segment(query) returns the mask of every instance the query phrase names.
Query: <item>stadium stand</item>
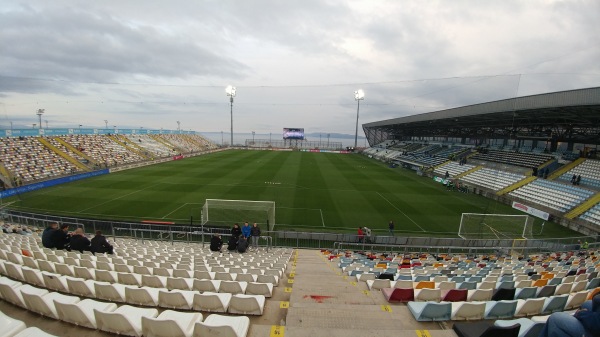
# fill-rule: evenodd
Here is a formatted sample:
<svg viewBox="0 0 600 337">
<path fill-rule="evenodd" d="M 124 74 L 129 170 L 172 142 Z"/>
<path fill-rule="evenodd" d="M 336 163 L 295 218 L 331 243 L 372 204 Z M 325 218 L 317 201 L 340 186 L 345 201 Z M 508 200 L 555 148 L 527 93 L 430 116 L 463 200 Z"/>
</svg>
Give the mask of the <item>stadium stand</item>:
<svg viewBox="0 0 600 337">
<path fill-rule="evenodd" d="M 539 166 L 555 158 L 549 155 L 530 153 L 526 153 L 510 151 L 504 151 L 489 149 L 486 150 L 475 155 L 471 158 L 475 159 L 488 161 L 501 163 L 530 168 Z"/>
<path fill-rule="evenodd" d="M 511 196 L 538 204 L 561 212 L 565 212 L 571 209 L 580 203 L 591 197 L 594 193 L 593 191 L 575 186 L 568 185 L 557 182 L 540 179 L 536 180 L 509 193 Z"/>
<path fill-rule="evenodd" d="M 598 203 L 583 214 L 579 217 L 585 220 L 595 224 L 600 225 L 600 203 Z"/>
<path fill-rule="evenodd" d="M 581 176 L 580 185 L 586 186 L 594 188 L 600 188 L 600 160 L 587 159 L 583 162 L 565 173 L 561 175 L 559 179 L 570 182 L 573 176 Z"/>
<path fill-rule="evenodd" d="M 458 163 L 452 161 L 442 165 L 441 165 L 435 168 L 434 173 L 435 173 L 440 176 L 445 176 L 445 173 L 448 172 L 449 176 L 452 177 L 459 175 L 472 169 L 476 166 L 472 165 L 466 164 L 461 165 Z"/>
<path fill-rule="evenodd" d="M 465 177 L 460 178 L 462 181 L 484 187 L 496 191 L 500 190 L 517 182 L 525 178 L 524 175 L 498 170 L 486 168 L 482 168 L 484 169 L 477 170 L 464 176 Z"/>
</svg>

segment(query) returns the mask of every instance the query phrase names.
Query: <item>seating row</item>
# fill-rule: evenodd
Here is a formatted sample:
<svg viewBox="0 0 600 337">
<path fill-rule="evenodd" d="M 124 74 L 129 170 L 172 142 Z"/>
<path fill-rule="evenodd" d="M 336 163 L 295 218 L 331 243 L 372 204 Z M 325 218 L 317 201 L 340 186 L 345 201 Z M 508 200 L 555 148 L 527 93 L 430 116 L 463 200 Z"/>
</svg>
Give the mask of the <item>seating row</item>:
<svg viewBox="0 0 600 337">
<path fill-rule="evenodd" d="M 0 278 L 0 298 L 18 306 L 51 318 L 90 328 L 118 334 L 134 336 L 156 336 L 160 335 L 179 336 L 212 336 L 217 335 L 243 337 L 247 334 L 250 323 L 247 316 L 238 316 L 232 317 L 213 314 L 203 320 L 203 314 L 196 312 L 182 312 L 166 310 L 159 315 L 156 308 L 141 308 L 128 305 L 117 306 L 117 304 L 97 301 L 90 299 L 81 300 L 79 297 L 66 295 L 41 289 L 4 278 Z"/>
</svg>

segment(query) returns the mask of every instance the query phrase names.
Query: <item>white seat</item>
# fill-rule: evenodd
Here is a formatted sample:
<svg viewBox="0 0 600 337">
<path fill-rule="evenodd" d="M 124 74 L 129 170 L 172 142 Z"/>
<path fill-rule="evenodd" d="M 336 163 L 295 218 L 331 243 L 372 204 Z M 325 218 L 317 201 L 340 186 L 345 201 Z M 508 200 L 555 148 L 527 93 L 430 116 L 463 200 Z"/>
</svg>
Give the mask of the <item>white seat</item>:
<svg viewBox="0 0 600 337">
<path fill-rule="evenodd" d="M 74 267 L 63 263 L 55 263 L 54 266 L 56 270 L 56 273 L 61 275 L 68 276 L 74 276 L 73 268 Z"/>
<path fill-rule="evenodd" d="M 0 313 L 0 325 L 2 328 L 2 336 L 13 336 L 18 333 L 26 329 L 25 323 L 19 320 L 14 319 L 8 316 L 1 312 Z"/>
<path fill-rule="evenodd" d="M 239 282 L 241 281 L 248 282 L 256 282 L 257 278 L 258 275 L 252 274 L 242 273 L 238 273 L 237 275 L 236 273 L 236 278 L 235 280 Z"/>
<path fill-rule="evenodd" d="M 195 272 L 194 270 L 194 278 L 200 280 L 213 280 L 215 276 L 215 272 L 211 272 L 207 271 L 196 270 Z"/>
<path fill-rule="evenodd" d="M 571 294 L 570 294 L 565 307 L 565 310 L 570 310 L 578 308 L 586 301 L 589 292 L 586 290 L 575 293 Z"/>
<path fill-rule="evenodd" d="M 124 305 L 113 311 L 106 311 L 94 309 L 94 313 L 98 329 L 103 331 L 132 336 L 142 336 L 142 317 L 158 317 L 158 310 L 149 308 L 139 308 L 127 305 Z"/>
<path fill-rule="evenodd" d="M 45 287 L 49 289 L 61 292 L 68 293 L 68 286 L 66 276 L 46 272 L 42 272 L 42 276 L 44 280 Z"/>
<path fill-rule="evenodd" d="M 58 336 L 47 333 L 44 331 L 36 327 L 30 327 L 21 331 L 13 336 L 14 337 L 58 337 Z"/>
<path fill-rule="evenodd" d="M 170 292 L 165 290 L 160 290 L 158 298 L 159 302 L 159 306 L 166 308 L 188 310 L 192 308 L 194 294 L 198 293 L 196 291 L 174 290 Z"/>
<path fill-rule="evenodd" d="M 94 270 L 86 267 L 79 267 L 73 266 L 74 276 L 78 278 L 82 278 L 88 280 L 95 280 L 95 275 Z"/>
<path fill-rule="evenodd" d="M 194 330 L 195 324 L 202 321 L 203 317 L 201 313 L 196 313 L 180 312 L 169 310 L 164 310 L 159 316 L 154 318 L 148 317 L 142 317 L 142 330 L 144 337 L 188 337 L 192 336 Z"/>
<path fill-rule="evenodd" d="M 76 303 L 80 301 L 79 297 L 65 295 L 55 292 L 48 292 L 47 290 L 33 287 L 21 287 L 20 289 L 26 308 L 30 311 L 38 313 L 45 316 L 57 319 L 58 317 L 53 300 L 58 300 L 63 303 Z"/>
<path fill-rule="evenodd" d="M 251 295 L 262 295 L 268 298 L 272 297 L 273 289 L 273 284 L 269 283 L 265 283 L 249 282 L 247 285 L 245 293 Z"/>
<path fill-rule="evenodd" d="M 27 283 L 42 287 L 45 287 L 45 285 L 41 271 L 27 267 L 22 267 L 21 271 L 22 271 L 24 278 Z"/>
<path fill-rule="evenodd" d="M 493 290 L 491 289 L 475 289 L 473 290 L 468 290 L 468 301 L 472 302 L 475 301 L 490 301 L 493 295 Z"/>
<path fill-rule="evenodd" d="M 486 304 L 485 302 L 451 302 L 452 307 L 451 320 L 478 320 L 483 319 L 485 310 Z"/>
<path fill-rule="evenodd" d="M 86 280 L 79 278 L 66 277 L 66 279 L 69 291 L 71 294 L 81 296 L 87 297 L 94 298 L 96 297 L 95 290 L 95 281 L 91 280 Z"/>
<path fill-rule="evenodd" d="M 370 291 L 371 290 L 380 290 L 384 288 L 392 288 L 392 285 L 390 280 L 386 279 L 376 279 L 374 280 L 367 280 L 367 285 Z"/>
<path fill-rule="evenodd" d="M 217 292 L 219 291 L 221 281 L 219 280 L 201 280 L 195 279 L 193 282 L 193 290 L 204 292 L 204 291 Z"/>
<path fill-rule="evenodd" d="M 264 295 L 252 295 L 236 294 L 238 295 L 233 295 L 230 301 L 228 311 L 230 313 L 236 314 L 253 315 L 262 315 L 264 309 L 265 299 Z"/>
<path fill-rule="evenodd" d="M 247 282 L 229 281 L 221 281 L 221 282 L 219 290 L 220 293 L 243 294 L 245 293 L 247 286 Z"/>
<path fill-rule="evenodd" d="M 11 263 L 13 262 L 4 261 L 4 266 L 6 270 L 7 275 L 12 278 L 21 281 L 25 281 L 22 271 L 22 266 L 17 264 Z"/>
<path fill-rule="evenodd" d="M 20 282 L 14 281 L 4 277 L 0 278 L 0 295 L 2 299 L 15 305 L 25 308 L 25 304 L 21 293 L 19 288 L 26 287 L 32 287 L 28 285 L 24 285 Z"/>
<path fill-rule="evenodd" d="M 136 305 L 151 306 L 157 306 L 159 303 L 159 289 L 155 288 L 147 287 L 133 288 L 135 287 L 126 287 L 125 290 L 125 299 L 127 303 Z"/>
<path fill-rule="evenodd" d="M 235 337 L 246 337 L 250 326 L 250 321 L 248 317 L 244 316 L 240 316 L 234 317 L 215 314 L 211 314 L 202 322 L 196 323 L 193 336 L 212 336 Z"/>
<path fill-rule="evenodd" d="M 275 286 L 277 286 L 279 283 L 280 277 L 279 277 L 275 275 L 257 275 L 256 282 L 265 283 L 271 283 Z"/>
<path fill-rule="evenodd" d="M 96 269 L 95 272 L 95 279 L 98 281 L 112 283 L 116 283 L 118 279 L 117 272 L 104 270 L 100 270 Z"/>
<path fill-rule="evenodd" d="M 153 275 L 142 275 L 141 280 L 141 285 L 143 286 L 157 288 L 165 288 L 167 280 L 167 277 L 163 276 Z"/>
<path fill-rule="evenodd" d="M 223 293 L 205 292 L 200 294 L 198 293 L 194 294 L 193 303 L 193 308 L 194 310 L 214 312 L 227 312 L 231 298 L 232 298 L 232 294 L 228 293 Z"/>
<path fill-rule="evenodd" d="M 517 300 L 517 305 L 514 317 L 518 317 L 529 316 L 539 315 L 542 311 L 545 302 L 545 298 L 532 298 L 525 300 Z"/>
<path fill-rule="evenodd" d="M 117 276 L 118 282 L 125 285 L 140 286 L 142 285 L 142 275 L 131 273 L 117 272 Z"/>
<path fill-rule="evenodd" d="M 85 299 L 76 303 L 63 303 L 59 300 L 54 301 L 59 320 L 94 329 L 98 328 L 97 327 L 96 319 L 94 313 L 94 309 L 105 312 L 110 312 L 117 309 L 117 305 L 114 303 L 101 302 L 90 299 Z"/>
<path fill-rule="evenodd" d="M 166 286 L 166 288 L 170 290 L 174 289 L 185 290 L 191 290 L 193 285 L 193 279 L 188 277 L 189 278 L 177 277 L 167 277 Z"/>
<path fill-rule="evenodd" d="M 415 290 L 415 301 L 420 302 L 427 302 L 431 301 L 440 302 L 441 298 L 441 289 L 437 288 L 432 289 L 426 288 L 422 288 L 424 289 L 419 289 Z"/>
<path fill-rule="evenodd" d="M 125 302 L 125 292 L 126 286 L 116 283 L 112 284 L 105 282 L 100 282 L 96 281 L 94 285 L 96 294 L 96 298 L 110 301 L 119 302 Z"/>
</svg>

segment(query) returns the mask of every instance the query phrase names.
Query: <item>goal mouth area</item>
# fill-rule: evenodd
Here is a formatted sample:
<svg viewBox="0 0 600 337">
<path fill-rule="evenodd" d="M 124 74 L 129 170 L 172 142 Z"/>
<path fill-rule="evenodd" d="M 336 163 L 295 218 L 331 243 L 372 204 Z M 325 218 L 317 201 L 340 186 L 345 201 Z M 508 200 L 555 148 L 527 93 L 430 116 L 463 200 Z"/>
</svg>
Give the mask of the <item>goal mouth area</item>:
<svg viewBox="0 0 600 337">
<path fill-rule="evenodd" d="M 202 209 L 202 225 L 231 226 L 235 223 L 242 224 L 245 222 L 256 223 L 263 228 L 266 228 L 271 231 L 275 225 L 275 201 L 238 200 L 218 199 L 206 199 Z"/>
<path fill-rule="evenodd" d="M 458 233 L 458 236 L 464 239 L 486 239 L 499 240 L 533 239 L 532 229 L 533 225 L 533 218 L 527 215 L 493 214 L 467 213 L 461 214 L 461 221 Z"/>
</svg>

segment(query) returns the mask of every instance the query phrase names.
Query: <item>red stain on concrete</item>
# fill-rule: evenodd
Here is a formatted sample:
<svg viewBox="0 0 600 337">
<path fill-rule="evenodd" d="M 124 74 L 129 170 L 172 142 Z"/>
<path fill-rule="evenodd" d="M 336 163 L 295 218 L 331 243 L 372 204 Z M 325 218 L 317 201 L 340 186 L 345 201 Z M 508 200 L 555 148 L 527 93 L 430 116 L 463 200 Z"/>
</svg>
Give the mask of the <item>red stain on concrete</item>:
<svg viewBox="0 0 600 337">
<path fill-rule="evenodd" d="M 302 298 L 310 298 L 317 302 L 318 303 L 323 303 L 324 300 L 331 298 L 333 298 L 333 296 L 314 295 L 313 295 L 306 295 Z"/>
</svg>

